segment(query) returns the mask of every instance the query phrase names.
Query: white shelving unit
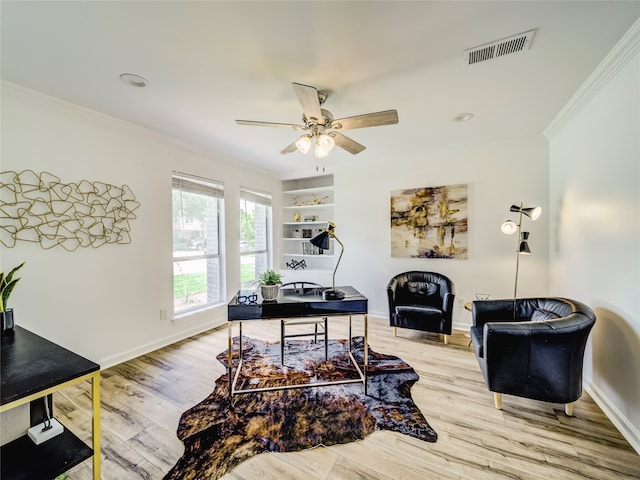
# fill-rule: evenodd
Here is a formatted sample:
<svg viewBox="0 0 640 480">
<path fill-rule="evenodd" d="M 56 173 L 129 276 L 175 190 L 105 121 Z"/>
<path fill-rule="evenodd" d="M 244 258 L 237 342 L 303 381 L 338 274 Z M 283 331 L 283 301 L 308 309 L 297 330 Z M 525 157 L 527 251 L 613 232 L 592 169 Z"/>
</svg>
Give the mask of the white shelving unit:
<svg viewBox="0 0 640 480">
<path fill-rule="evenodd" d="M 282 253 L 281 270 L 286 272 L 286 279 L 290 281 L 295 280 L 289 272 L 301 272 L 296 277 L 309 280 L 313 280 L 309 275 L 328 272 L 333 269 L 335 261 L 333 239 L 329 250 L 319 251 L 309 240 L 326 229 L 329 221 L 333 220 L 334 210 L 334 199 L 333 178 L 332 174 L 322 176 L 283 181 L 282 246 Z"/>
</svg>

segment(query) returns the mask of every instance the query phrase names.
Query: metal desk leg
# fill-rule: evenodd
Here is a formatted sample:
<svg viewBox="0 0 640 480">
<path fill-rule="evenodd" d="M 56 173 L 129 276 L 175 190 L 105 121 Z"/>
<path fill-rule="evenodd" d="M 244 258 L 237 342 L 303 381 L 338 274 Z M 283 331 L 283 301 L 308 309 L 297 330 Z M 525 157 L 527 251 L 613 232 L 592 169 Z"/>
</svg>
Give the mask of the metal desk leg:
<svg viewBox="0 0 640 480">
<path fill-rule="evenodd" d="M 364 390 L 366 396 L 367 394 L 367 382 L 368 360 L 368 316 L 366 313 L 364 316 Z"/>
<path fill-rule="evenodd" d="M 328 345 L 329 341 L 328 334 L 328 317 L 324 316 L 324 333 L 325 353 L 325 361 L 328 361 Z M 316 327 L 317 329 L 317 325 L 316 323 Z"/>
<path fill-rule="evenodd" d="M 229 385 L 229 398 L 233 397 L 232 396 L 233 375 L 232 358 L 232 322 L 228 322 L 228 350 L 227 361 Z"/>
<path fill-rule="evenodd" d="M 280 350 L 281 356 L 281 365 L 284 365 L 284 356 L 285 336 L 285 321 L 286 320 L 282 319 L 280 320 L 281 332 Z"/>
<path fill-rule="evenodd" d="M 101 436 L 100 431 L 100 371 L 97 371 L 91 380 L 92 388 L 93 420 L 92 418 L 92 437 L 93 459 L 93 480 L 100 480 L 101 476 L 101 453 L 100 440 Z"/>
</svg>

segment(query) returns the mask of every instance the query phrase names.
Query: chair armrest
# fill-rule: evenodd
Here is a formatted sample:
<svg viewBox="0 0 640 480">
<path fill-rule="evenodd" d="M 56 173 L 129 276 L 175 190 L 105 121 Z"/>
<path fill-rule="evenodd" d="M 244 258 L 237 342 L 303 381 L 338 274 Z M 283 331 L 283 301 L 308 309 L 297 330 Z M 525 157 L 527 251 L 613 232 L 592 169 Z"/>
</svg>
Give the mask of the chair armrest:
<svg viewBox="0 0 640 480">
<path fill-rule="evenodd" d="M 472 317 L 474 326 L 482 326 L 489 322 L 514 322 L 513 311 L 514 304 L 513 300 L 502 299 L 498 300 L 472 301 Z"/>
<path fill-rule="evenodd" d="M 442 309 L 444 313 L 445 313 L 449 316 L 452 315 L 455 296 L 454 294 L 447 292 L 444 296 Z"/>
<path fill-rule="evenodd" d="M 387 286 L 387 292 L 388 302 L 390 311 L 390 315 L 394 311 L 395 307 L 395 298 L 397 285 L 397 281 L 396 280 L 392 280 Z"/>
</svg>

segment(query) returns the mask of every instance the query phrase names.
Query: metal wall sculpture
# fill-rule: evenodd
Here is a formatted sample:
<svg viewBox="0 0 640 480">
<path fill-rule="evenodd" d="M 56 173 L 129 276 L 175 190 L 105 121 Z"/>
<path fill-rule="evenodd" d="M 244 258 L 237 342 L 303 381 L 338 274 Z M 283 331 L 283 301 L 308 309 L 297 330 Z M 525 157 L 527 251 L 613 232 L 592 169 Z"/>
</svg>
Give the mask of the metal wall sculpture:
<svg viewBox="0 0 640 480">
<path fill-rule="evenodd" d="M 128 185 L 117 186 L 101 182 L 83 180 L 78 183 L 63 183 L 60 178 L 47 172 L 37 173 L 31 170 L 25 170 L 19 173 L 11 171 L 0 172 L 0 243 L 9 248 L 14 247 L 18 240 L 39 243 L 44 250 L 59 246 L 68 251 L 74 251 L 80 247 L 91 247 L 95 248 L 108 244 L 131 244 L 130 229 L 130 221 L 136 218 L 134 212 L 140 205 Z"/>
<path fill-rule="evenodd" d="M 447 258 L 452 259 L 467 259 L 467 251 L 468 215 L 467 210 L 467 184 L 399 190 L 391 192 L 391 257 Z"/>
</svg>

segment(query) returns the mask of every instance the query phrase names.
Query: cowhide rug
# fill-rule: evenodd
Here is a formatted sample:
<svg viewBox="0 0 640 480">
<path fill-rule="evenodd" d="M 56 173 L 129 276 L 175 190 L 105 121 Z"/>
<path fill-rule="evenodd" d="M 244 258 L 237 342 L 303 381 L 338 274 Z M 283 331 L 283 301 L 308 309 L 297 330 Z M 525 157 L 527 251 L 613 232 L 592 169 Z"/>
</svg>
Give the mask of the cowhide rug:
<svg viewBox="0 0 640 480">
<path fill-rule="evenodd" d="M 177 433 L 185 447 L 184 454 L 166 476 L 165 480 L 218 479 L 239 463 L 254 455 L 264 452 L 291 452 L 322 445 L 328 446 L 358 440 L 377 430 L 391 430 L 435 443 L 437 436 L 411 398 L 410 388 L 420 378 L 409 365 L 397 357 L 377 353 L 369 350 L 368 395 L 364 394 L 362 383 L 296 389 L 235 395 L 231 404 L 228 395 L 228 374 L 216 379 L 215 389 L 204 401 L 185 412 L 181 417 Z M 245 337 L 243 342 L 244 358 L 242 370 L 237 387 L 244 389 L 295 383 L 300 384 L 328 380 L 359 378 L 348 356 L 347 340 L 329 340 L 329 360 L 325 362 L 323 343 L 304 340 L 287 340 L 285 352 L 285 366 L 280 365 L 280 343 L 270 343 Z M 354 336 L 352 346 L 354 357 L 362 365 L 364 340 Z M 226 366 L 227 355 L 226 351 L 219 353 L 217 359 Z M 234 361 L 236 366 L 238 345 L 236 337 L 233 343 Z"/>
</svg>

